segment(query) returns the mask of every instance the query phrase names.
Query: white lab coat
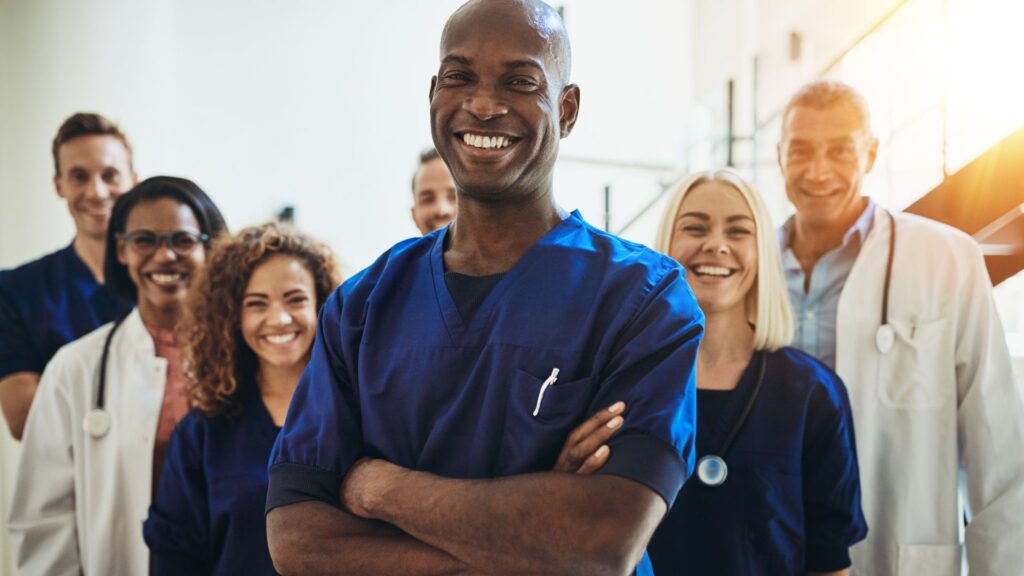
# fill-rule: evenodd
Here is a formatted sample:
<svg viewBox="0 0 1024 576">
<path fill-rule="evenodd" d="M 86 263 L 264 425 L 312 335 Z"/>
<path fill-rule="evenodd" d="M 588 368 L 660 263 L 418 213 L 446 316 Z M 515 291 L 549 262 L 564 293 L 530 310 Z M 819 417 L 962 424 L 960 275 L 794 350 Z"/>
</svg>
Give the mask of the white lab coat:
<svg viewBox="0 0 1024 576">
<path fill-rule="evenodd" d="M 114 336 L 109 353 L 105 403 L 113 422 L 107 436 L 94 438 L 83 431 L 82 422 L 87 412 L 94 407 L 102 346 L 113 324 L 108 324 L 61 348 L 45 368 L 26 425 L 9 524 L 19 572 L 26 575 L 140 576 L 149 572 L 149 554 L 141 532 L 151 499 L 154 442 L 164 391 L 167 361 L 156 356 L 154 343 L 136 309 L 127 317 Z"/>
<path fill-rule="evenodd" d="M 964 543 L 971 576 L 1011 576 L 1024 574 L 1024 398 L 1013 377 L 1005 337 L 994 306 L 990 282 L 979 247 L 969 236 L 942 224 L 910 215 L 896 215 L 897 229 L 888 318 L 896 333 L 896 344 L 885 356 L 876 349 L 875 334 L 880 324 L 885 269 L 891 226 L 886 213 L 880 209 L 840 296 L 837 323 L 837 371 L 848 387 L 854 417 L 864 510 L 869 526 L 868 538 L 851 550 L 854 576 L 941 576 L 960 575 Z M 971 522 L 963 533 L 965 503 Z"/>
</svg>

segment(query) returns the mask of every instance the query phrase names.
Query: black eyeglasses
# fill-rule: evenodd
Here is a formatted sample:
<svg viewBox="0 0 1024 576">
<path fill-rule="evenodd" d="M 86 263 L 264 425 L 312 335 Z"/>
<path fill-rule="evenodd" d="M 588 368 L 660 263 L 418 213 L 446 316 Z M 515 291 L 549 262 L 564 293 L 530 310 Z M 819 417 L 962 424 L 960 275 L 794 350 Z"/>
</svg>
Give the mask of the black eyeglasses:
<svg viewBox="0 0 1024 576">
<path fill-rule="evenodd" d="M 146 256 L 155 252 L 164 242 L 179 256 L 188 256 L 201 244 L 206 244 L 209 238 L 207 234 L 196 234 L 192 232 L 181 230 L 173 232 L 159 233 L 147 230 L 137 230 L 130 232 L 117 234 L 119 238 L 123 241 L 134 251 L 140 255 Z"/>
</svg>

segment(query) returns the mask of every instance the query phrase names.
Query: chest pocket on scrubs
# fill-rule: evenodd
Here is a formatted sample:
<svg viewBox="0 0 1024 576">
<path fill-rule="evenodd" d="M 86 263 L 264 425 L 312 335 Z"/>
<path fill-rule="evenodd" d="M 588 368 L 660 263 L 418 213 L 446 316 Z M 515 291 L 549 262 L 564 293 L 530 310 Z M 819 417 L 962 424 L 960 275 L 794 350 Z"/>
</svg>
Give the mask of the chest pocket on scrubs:
<svg viewBox="0 0 1024 576">
<path fill-rule="evenodd" d="M 951 365 L 949 361 L 955 353 L 955 335 L 949 330 L 949 323 L 945 317 L 925 322 L 894 318 L 889 320 L 895 332 L 895 342 L 890 352 L 879 356 L 879 393 L 882 403 L 890 408 L 903 409 L 927 409 L 938 408 L 946 404 L 953 396 L 955 388 L 951 370 L 941 368 Z"/>
<path fill-rule="evenodd" d="M 757 575 L 788 575 L 796 573 L 795 559 L 804 555 L 803 545 L 804 537 L 802 491 L 802 479 L 798 461 L 784 455 L 747 452 L 743 457 L 749 461 L 742 471 L 744 493 L 746 513 L 745 521 L 748 545 L 753 553 L 753 562 L 759 569 Z"/>
<path fill-rule="evenodd" d="M 585 419 L 585 411 L 593 396 L 592 377 L 564 382 L 561 378 L 545 389 L 538 408 L 538 399 L 547 377 L 538 377 L 517 368 L 510 384 L 506 406 L 502 445 L 501 474 L 513 474 L 550 469 L 554 464 L 561 449 L 570 432 Z"/>
</svg>

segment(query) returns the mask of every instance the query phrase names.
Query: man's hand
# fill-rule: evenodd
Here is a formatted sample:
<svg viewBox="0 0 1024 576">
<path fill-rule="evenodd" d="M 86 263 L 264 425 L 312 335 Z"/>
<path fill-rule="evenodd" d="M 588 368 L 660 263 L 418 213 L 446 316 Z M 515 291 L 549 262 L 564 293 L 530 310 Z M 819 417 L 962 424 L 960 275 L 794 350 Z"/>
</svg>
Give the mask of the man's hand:
<svg viewBox="0 0 1024 576">
<path fill-rule="evenodd" d="M 588 475 L 603 467 L 611 452 L 606 443 L 621 426 L 624 420 L 621 415 L 626 405 L 620 401 L 606 409 L 600 411 L 575 429 L 570 433 L 552 471 Z"/>
<path fill-rule="evenodd" d="M 366 457 L 359 460 L 353 465 L 344 478 L 341 489 L 341 501 L 344 508 L 353 515 L 363 518 L 373 519 L 369 511 L 372 507 L 372 499 L 379 494 L 381 488 L 386 480 L 390 475 L 403 473 L 406 469 L 385 460 Z"/>
<path fill-rule="evenodd" d="M 607 461 L 611 451 L 606 443 L 622 425 L 624 421 L 621 415 L 626 405 L 620 401 L 594 415 L 570 433 L 552 471 L 588 475 L 601 468 Z M 394 474 L 400 474 L 406 470 L 385 460 L 366 457 L 356 462 L 346 475 L 341 488 L 341 501 L 345 509 L 355 516 L 368 519 L 374 519 L 369 510 L 373 509 L 372 499 L 379 494 L 386 481 Z"/>
</svg>

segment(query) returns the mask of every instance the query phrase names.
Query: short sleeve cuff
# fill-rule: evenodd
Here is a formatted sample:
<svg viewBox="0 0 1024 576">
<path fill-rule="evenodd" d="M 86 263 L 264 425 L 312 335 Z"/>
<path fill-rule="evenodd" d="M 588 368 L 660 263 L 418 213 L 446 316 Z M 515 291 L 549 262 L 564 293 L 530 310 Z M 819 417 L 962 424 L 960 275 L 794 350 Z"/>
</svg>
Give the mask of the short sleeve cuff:
<svg viewBox="0 0 1024 576">
<path fill-rule="evenodd" d="M 29 372 L 38 374 L 42 373 L 44 366 L 41 366 L 26 354 L 19 356 L 13 356 L 0 358 L 0 379 L 5 378 L 13 374 L 21 372 Z"/>
<path fill-rule="evenodd" d="M 821 572 L 830 572 L 839 571 L 850 567 L 852 563 L 849 554 L 849 549 L 845 546 L 832 547 L 814 546 L 809 546 L 806 555 L 806 568 L 808 571 Z"/>
<path fill-rule="evenodd" d="M 342 477 L 335 473 L 300 464 L 284 463 L 279 463 L 271 466 L 269 470 L 269 482 L 265 513 L 277 507 L 313 500 L 326 502 L 336 507 L 340 507 L 340 490 Z"/>
<path fill-rule="evenodd" d="M 670 509 L 679 491 L 689 476 L 688 469 L 683 459 L 670 444 L 656 437 L 642 434 L 631 434 L 617 437 L 609 441 L 610 454 L 607 463 L 595 473 L 625 477 L 640 483 L 653 490 L 661 496 Z"/>
</svg>

